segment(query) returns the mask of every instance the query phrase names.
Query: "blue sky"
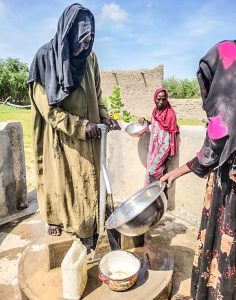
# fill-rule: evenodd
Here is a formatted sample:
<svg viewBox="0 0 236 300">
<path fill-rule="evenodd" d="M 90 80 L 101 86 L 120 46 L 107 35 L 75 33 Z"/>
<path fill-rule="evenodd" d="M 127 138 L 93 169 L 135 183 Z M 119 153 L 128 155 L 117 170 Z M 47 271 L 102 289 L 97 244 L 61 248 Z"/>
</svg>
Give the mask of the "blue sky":
<svg viewBox="0 0 236 300">
<path fill-rule="evenodd" d="M 98 57 L 101 70 L 152 68 L 160 64 L 164 64 L 165 79 L 171 76 L 190 79 L 195 77 L 199 59 L 217 42 L 226 39 L 236 39 L 236 19 L 235 15 L 236 9 L 236 0 L 230 0 L 143 0 L 118 0 L 114 1 L 104 0 L 84 0 L 79 2 L 90 9 L 94 14 L 96 22 L 96 35 L 94 47 Z M 75 1 L 59 0 L 44 0 L 40 1 L 18 0 L 0 0 L 0 58 L 15 57 L 29 64 L 38 48 L 52 38 L 56 32 L 57 22 L 64 9 Z"/>
</svg>

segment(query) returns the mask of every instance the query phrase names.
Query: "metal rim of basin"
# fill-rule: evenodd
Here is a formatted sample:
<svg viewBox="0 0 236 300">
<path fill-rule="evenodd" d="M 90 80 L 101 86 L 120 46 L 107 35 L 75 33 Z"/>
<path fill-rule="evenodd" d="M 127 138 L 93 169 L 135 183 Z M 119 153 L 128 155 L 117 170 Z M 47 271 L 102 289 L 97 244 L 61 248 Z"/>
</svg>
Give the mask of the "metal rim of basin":
<svg viewBox="0 0 236 300">
<path fill-rule="evenodd" d="M 165 183 L 161 188 L 157 182 L 154 182 L 148 186 L 143 188 L 139 190 L 135 193 L 118 207 L 117 207 L 107 220 L 105 225 L 107 229 L 114 229 L 130 221 L 140 214 L 143 211 L 149 206 L 160 196 L 162 199 L 164 203 L 164 207 L 166 207 L 166 200 L 164 196 L 162 194 L 165 188 Z M 138 211 L 132 210 L 126 215 L 125 214 L 125 218 L 120 218 L 119 220 L 115 220 L 117 213 L 119 213 L 125 206 L 129 207 L 131 202 L 135 198 L 139 195 L 149 190 L 149 189 L 156 188 L 156 187 L 160 187 L 160 191 L 152 198 L 150 198 L 146 200 Z"/>
<path fill-rule="evenodd" d="M 134 122 L 129 124 L 129 125 L 126 126 L 125 131 L 127 133 L 132 136 L 137 135 L 141 132 L 145 130 L 146 130 L 146 129 L 148 126 L 148 122 L 146 121 L 145 120 L 143 124 L 142 124 L 138 122 Z M 130 128 L 131 128 L 136 125 L 136 126 L 140 126 L 140 129 L 138 131 L 130 132 Z"/>
</svg>

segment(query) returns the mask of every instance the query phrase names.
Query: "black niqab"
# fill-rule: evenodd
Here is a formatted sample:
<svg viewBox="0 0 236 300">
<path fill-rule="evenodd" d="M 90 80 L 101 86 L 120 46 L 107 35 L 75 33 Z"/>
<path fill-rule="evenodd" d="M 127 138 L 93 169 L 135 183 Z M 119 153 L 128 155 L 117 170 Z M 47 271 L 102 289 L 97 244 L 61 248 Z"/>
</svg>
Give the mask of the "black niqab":
<svg viewBox="0 0 236 300">
<path fill-rule="evenodd" d="M 28 83 L 31 84 L 35 81 L 41 84 L 45 89 L 49 105 L 58 105 L 74 90 L 80 85 L 84 77 L 86 70 L 87 57 L 91 53 L 94 39 L 95 29 L 95 23 L 93 15 L 88 9 L 79 4 L 76 3 L 66 8 L 59 20 L 58 25 L 57 32 L 52 40 L 48 43 L 44 45 L 37 51 L 30 68 L 29 78 Z M 89 47 L 77 56 L 73 56 L 72 53 L 73 48 L 78 46 L 81 40 L 88 35 L 89 33 L 92 37 Z"/>
</svg>

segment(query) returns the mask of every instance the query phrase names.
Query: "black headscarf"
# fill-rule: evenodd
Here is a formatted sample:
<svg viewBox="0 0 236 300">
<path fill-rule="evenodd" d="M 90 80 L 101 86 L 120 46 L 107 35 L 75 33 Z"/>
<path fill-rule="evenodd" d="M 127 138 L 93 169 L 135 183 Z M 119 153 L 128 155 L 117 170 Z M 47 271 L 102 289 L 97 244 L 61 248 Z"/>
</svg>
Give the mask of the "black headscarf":
<svg viewBox="0 0 236 300">
<path fill-rule="evenodd" d="M 197 74 L 203 100 L 203 106 L 209 120 L 206 138 L 204 144 L 204 145 L 199 153 L 199 162 L 204 166 L 211 166 L 215 164 L 219 166 L 223 164 L 236 149 L 236 45 L 235 41 L 222 41 L 216 45 L 200 60 L 199 67 Z"/>
<path fill-rule="evenodd" d="M 37 51 L 30 68 L 28 84 L 30 84 L 35 81 L 41 84 L 45 89 L 49 105 L 59 105 L 61 101 L 65 99 L 71 92 L 79 86 L 85 74 L 86 68 L 87 56 L 91 53 L 94 39 L 95 29 L 95 23 L 93 15 L 88 9 L 79 4 L 76 3 L 66 8 L 59 20 L 56 34 L 50 42 L 44 45 Z M 71 52 L 74 46 L 78 46 L 79 42 L 89 34 L 90 34 L 92 38 L 88 49 L 83 51 L 77 56 L 72 56 Z"/>
</svg>

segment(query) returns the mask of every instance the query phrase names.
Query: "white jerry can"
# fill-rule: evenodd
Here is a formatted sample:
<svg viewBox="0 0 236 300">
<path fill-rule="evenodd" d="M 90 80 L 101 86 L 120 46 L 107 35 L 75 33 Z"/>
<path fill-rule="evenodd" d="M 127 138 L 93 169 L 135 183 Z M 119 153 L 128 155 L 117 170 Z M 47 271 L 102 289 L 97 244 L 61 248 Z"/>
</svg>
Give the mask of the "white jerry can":
<svg viewBox="0 0 236 300">
<path fill-rule="evenodd" d="M 63 259 L 61 266 L 62 277 L 63 295 L 64 298 L 74 300 L 80 299 L 83 293 L 87 283 L 87 249 L 80 240 L 75 240 Z"/>
</svg>

